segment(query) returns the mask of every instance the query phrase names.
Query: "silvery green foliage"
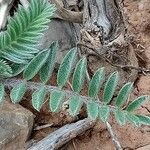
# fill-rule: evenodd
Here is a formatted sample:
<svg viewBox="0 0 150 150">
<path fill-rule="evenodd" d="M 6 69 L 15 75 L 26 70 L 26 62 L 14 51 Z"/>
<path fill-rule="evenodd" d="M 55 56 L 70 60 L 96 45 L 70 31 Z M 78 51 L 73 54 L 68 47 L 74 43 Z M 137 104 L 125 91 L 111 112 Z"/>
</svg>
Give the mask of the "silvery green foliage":
<svg viewBox="0 0 150 150">
<path fill-rule="evenodd" d="M 77 64 L 74 72 L 73 77 L 72 84 L 74 92 L 75 92 L 79 93 L 81 90 L 84 83 L 85 78 L 86 74 L 86 64 L 87 66 L 86 58 L 81 58 Z"/>
<path fill-rule="evenodd" d="M 32 97 L 32 106 L 38 111 L 40 111 L 41 108 L 44 102 L 44 101 L 46 94 L 46 90 L 44 86 L 41 86 L 43 87 L 39 87 L 41 88 L 33 92 Z"/>
<path fill-rule="evenodd" d="M 108 105 L 103 105 L 99 107 L 99 118 L 104 122 L 106 122 L 108 119 L 110 113 L 110 109 Z"/>
<path fill-rule="evenodd" d="M 116 106 L 121 107 L 122 107 L 122 106 L 127 99 L 132 90 L 133 85 L 134 84 L 129 82 L 125 84 L 121 89 L 116 99 Z"/>
<path fill-rule="evenodd" d="M 40 78 L 43 83 L 46 83 L 48 81 L 52 74 L 54 68 L 55 62 L 56 53 L 58 49 L 58 42 L 53 42 L 50 47 L 49 49 L 50 49 L 49 55 L 46 62 L 42 67 L 40 71 Z"/>
<path fill-rule="evenodd" d="M 47 28 L 48 30 L 48 24 L 50 21 L 50 19 L 56 9 L 54 5 L 50 4 L 47 0 L 43 1 L 44 0 L 31 0 L 28 8 L 26 8 L 21 5 L 18 6 L 18 10 L 15 13 L 13 17 L 9 17 L 8 19 L 8 23 L 7 28 L 5 31 L 1 31 L 0 34 L 0 74 L 4 77 L 10 77 L 10 73 L 13 73 L 8 66 L 8 64 L 16 63 L 17 64 L 26 64 L 40 51 L 37 49 L 37 45 L 43 33 Z M 7 67 L 6 69 L 6 64 L 3 60 L 7 60 Z M 1 73 L 2 68 L 4 71 L 2 75 Z M 22 69 L 19 71 L 18 69 L 18 73 L 22 71 Z"/>
<path fill-rule="evenodd" d="M 131 112 L 137 109 L 138 108 L 140 108 L 138 107 L 142 105 L 140 104 L 143 104 L 148 98 L 148 96 L 147 95 L 143 95 L 139 97 L 132 102 L 130 103 L 126 109 L 128 112 Z"/>
<path fill-rule="evenodd" d="M 89 118 L 93 119 L 94 121 L 98 116 L 99 110 L 99 106 L 93 101 L 89 101 L 87 104 L 87 111 Z"/>
<path fill-rule="evenodd" d="M 52 112 L 56 112 L 60 111 L 64 101 L 67 97 L 69 101 L 69 111 L 72 116 L 78 115 L 80 110 L 83 105 L 86 105 L 88 117 L 94 120 L 98 119 L 104 122 L 108 121 L 111 111 L 116 119 L 116 120 L 120 125 L 124 125 L 127 121 L 131 123 L 138 127 L 143 124 L 144 125 L 150 125 L 150 117 L 134 113 L 148 98 L 148 96 L 141 96 L 136 99 L 128 104 L 125 103 L 131 93 L 133 84 L 129 82 L 123 86 L 118 94 L 117 98 L 113 98 L 117 85 L 119 78 L 118 72 L 113 72 L 109 77 L 105 79 L 106 83 L 104 81 L 105 76 L 105 72 L 104 68 L 100 68 L 96 71 L 91 80 L 89 84 L 88 91 L 88 97 L 84 97 L 79 94 L 84 85 L 87 67 L 87 61 L 85 57 L 81 58 L 75 65 L 76 60 L 77 50 L 76 48 L 72 48 L 63 59 L 61 64 L 58 70 L 57 81 L 57 87 L 51 92 L 47 92 L 47 86 L 45 85 L 51 76 L 55 65 L 56 51 L 57 53 L 58 46 L 57 42 L 52 43 L 50 47 L 46 50 L 40 52 L 35 46 L 42 35 L 44 30 L 48 28 L 49 19 L 53 14 L 55 10 L 55 6 L 50 4 L 45 0 L 31 0 L 29 7 L 26 9 L 20 5 L 17 12 L 15 13 L 14 17 L 10 18 L 8 22 L 7 30 L 0 33 L 0 79 L 6 77 L 10 77 L 18 74 L 23 71 L 23 76 L 26 80 L 30 80 L 39 73 L 40 79 L 43 83 L 40 88 L 33 92 L 32 97 L 32 104 L 34 108 L 39 112 L 46 98 L 46 93 L 49 97 L 49 107 Z M 13 87 L 10 93 L 11 100 L 15 103 L 19 103 L 26 91 L 28 82 L 25 81 Z M 72 80 L 72 91 L 68 98 L 67 93 L 63 89 L 66 84 L 71 78 Z M 3 102 L 5 93 L 4 86 L 1 82 L 0 87 L 0 102 Z M 103 94 L 102 98 L 98 98 L 100 89 Z M 101 88 L 104 82 L 105 83 L 103 92 Z M 114 105 L 109 103 L 115 99 Z"/>
<path fill-rule="evenodd" d="M 13 88 L 11 91 L 10 96 L 12 102 L 15 103 L 19 103 L 22 99 L 26 91 L 26 87 L 27 89 L 26 84 L 24 81 L 23 83 L 21 83 L 18 85 L 17 85 L 14 87 Z"/>
<path fill-rule="evenodd" d="M 72 96 L 71 98 L 70 96 L 69 103 L 69 111 L 70 115 L 74 116 L 78 115 L 81 108 L 83 104 L 82 100 L 81 100 L 80 96 Z"/>
<path fill-rule="evenodd" d="M 100 91 L 103 92 L 103 97 L 99 99 L 98 95 L 103 83 L 104 82 L 105 72 L 104 68 L 99 68 L 93 76 L 89 84 L 87 101 L 79 94 L 83 86 L 85 78 L 86 70 L 86 58 L 84 57 L 79 60 L 73 70 L 74 65 L 75 65 L 73 61 L 76 59 L 77 51 L 74 47 L 66 55 L 63 60 L 58 70 L 58 74 L 57 79 L 58 88 L 56 88 L 50 93 L 46 90 L 46 86 L 44 84 L 41 88 L 36 90 L 32 95 L 32 104 L 35 109 L 39 111 L 43 105 L 46 94 L 50 95 L 49 103 L 49 107 L 52 112 L 59 112 L 67 95 L 63 89 L 62 89 L 70 78 L 69 77 L 73 76 L 72 79 L 73 90 L 71 95 L 69 97 L 69 113 L 73 116 L 78 115 L 81 108 L 84 104 L 86 105 L 88 117 L 94 120 L 98 119 L 104 122 L 108 121 L 111 111 L 116 119 L 116 121 L 121 125 L 125 125 L 125 123 L 129 122 L 138 127 L 143 124 L 146 125 L 150 125 L 150 117 L 138 114 L 135 114 L 135 110 L 139 108 L 148 98 L 148 96 L 143 95 L 126 105 L 126 100 L 127 100 L 132 90 L 133 84 L 129 82 L 124 85 L 119 92 L 117 98 L 113 98 L 118 81 L 119 77 L 118 72 L 112 73 L 106 80 L 104 87 L 104 91 Z M 47 76 L 51 76 L 55 63 L 54 63 L 56 52 L 57 48 L 56 43 L 52 43 L 49 49 L 42 51 L 35 56 L 29 63 L 26 67 L 23 72 L 24 76 L 27 80 L 32 79 L 35 75 L 39 73 L 41 81 L 45 83 L 50 78 L 42 75 L 41 70 L 46 70 Z M 24 83 L 21 83 L 13 88 L 11 92 L 10 96 L 13 102 L 20 102 L 20 101 L 24 94 L 26 89 Z M 4 95 L 4 89 L 2 85 L 0 87 L 1 100 Z M 114 105 L 110 104 L 111 100 L 115 100 Z M 47 64 L 51 62 L 53 64 Z M 44 65 L 47 68 L 43 68 Z"/>
<path fill-rule="evenodd" d="M 53 112 L 59 112 L 61 106 L 62 106 L 65 96 L 64 98 L 65 94 L 64 92 L 55 90 L 56 91 L 52 91 L 50 95 L 50 99 L 49 104 L 50 110 Z"/>
<path fill-rule="evenodd" d="M 115 89 L 117 85 L 119 76 L 118 77 L 118 72 L 115 72 L 111 74 L 107 81 L 105 86 L 103 95 L 103 99 L 106 104 L 108 104 L 111 100 L 115 91 Z"/>
<path fill-rule="evenodd" d="M 126 121 L 126 113 L 125 112 L 118 109 L 117 108 L 114 112 L 115 117 L 117 122 L 122 126 L 123 125 L 125 125 Z"/>
<path fill-rule="evenodd" d="M 12 68 L 8 65 L 6 61 L 2 60 L 0 60 L 0 78 L 10 77 L 12 73 Z"/>
<path fill-rule="evenodd" d="M 27 66 L 24 71 L 23 76 L 26 80 L 29 80 L 33 78 L 39 71 L 46 62 L 46 61 L 48 58 L 50 51 L 51 50 L 44 50 L 46 51 L 42 51 L 31 60 Z"/>
<path fill-rule="evenodd" d="M 102 85 L 104 81 L 105 76 L 104 72 L 104 68 L 101 68 L 97 70 L 93 76 L 92 80 L 90 81 L 88 91 L 88 95 L 91 97 L 96 97 L 97 96 Z"/>
<path fill-rule="evenodd" d="M 62 62 L 59 68 L 57 76 L 57 83 L 59 87 L 63 87 L 66 83 L 70 75 L 71 71 L 73 68 L 72 68 L 74 63 L 75 63 L 76 54 L 77 50 L 78 49 L 74 48 L 72 49 L 67 53 Z"/>
</svg>

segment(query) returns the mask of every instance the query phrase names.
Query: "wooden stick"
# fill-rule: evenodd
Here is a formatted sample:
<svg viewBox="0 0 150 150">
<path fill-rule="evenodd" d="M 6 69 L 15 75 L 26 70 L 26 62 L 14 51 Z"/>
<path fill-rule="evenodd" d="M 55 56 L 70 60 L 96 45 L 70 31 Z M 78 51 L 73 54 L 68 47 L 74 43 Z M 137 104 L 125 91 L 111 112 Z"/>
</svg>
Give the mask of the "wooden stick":
<svg viewBox="0 0 150 150">
<path fill-rule="evenodd" d="M 93 127 L 95 123 L 96 122 L 89 119 L 90 118 L 86 118 L 77 122 L 76 123 L 68 124 L 55 131 L 37 143 L 31 147 L 26 150 L 55 150 L 59 148 L 65 144 L 69 141 L 74 138 L 80 134 L 85 132 L 87 130 Z"/>
</svg>

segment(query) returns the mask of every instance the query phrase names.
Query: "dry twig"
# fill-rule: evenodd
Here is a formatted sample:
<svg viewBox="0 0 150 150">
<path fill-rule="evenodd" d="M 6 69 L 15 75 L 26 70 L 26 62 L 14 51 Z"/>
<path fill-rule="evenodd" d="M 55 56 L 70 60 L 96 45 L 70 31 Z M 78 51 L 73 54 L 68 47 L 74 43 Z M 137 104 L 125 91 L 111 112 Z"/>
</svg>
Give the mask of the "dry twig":
<svg viewBox="0 0 150 150">
<path fill-rule="evenodd" d="M 28 150 L 55 150 L 59 148 L 63 145 L 66 144 L 66 143 L 80 134 L 85 132 L 87 130 L 93 127 L 95 123 L 96 122 L 89 119 L 90 118 L 86 118 L 84 119 L 79 121 L 75 123 L 69 124 L 66 125 L 57 130 L 46 137 L 40 141 L 36 144 L 29 148 Z"/>
</svg>

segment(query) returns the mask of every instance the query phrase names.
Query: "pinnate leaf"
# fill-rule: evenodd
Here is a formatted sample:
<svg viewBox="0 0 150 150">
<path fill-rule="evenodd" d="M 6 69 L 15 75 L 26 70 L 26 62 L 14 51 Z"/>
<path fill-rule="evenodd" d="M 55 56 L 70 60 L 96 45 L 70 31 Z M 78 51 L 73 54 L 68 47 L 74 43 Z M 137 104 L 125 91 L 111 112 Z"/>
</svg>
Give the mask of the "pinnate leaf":
<svg viewBox="0 0 150 150">
<path fill-rule="evenodd" d="M 63 87 L 66 83 L 70 75 L 71 71 L 73 67 L 74 61 L 75 63 L 77 49 L 75 48 L 72 49 L 67 53 L 62 62 L 59 68 L 57 76 L 57 83 L 59 87 Z"/>
<path fill-rule="evenodd" d="M 69 100 L 69 111 L 70 115 L 75 116 L 78 114 L 83 104 L 83 103 L 79 96 L 72 96 Z"/>
<path fill-rule="evenodd" d="M 118 81 L 119 78 L 118 73 L 119 72 L 115 72 L 111 74 L 107 81 L 105 86 L 104 91 L 103 99 L 106 104 L 108 104 L 111 100 L 115 91 Z"/>
<path fill-rule="evenodd" d="M 40 71 L 40 78 L 43 83 L 46 83 L 49 79 L 50 78 L 54 68 L 55 62 L 56 53 L 58 48 L 58 42 L 53 42 L 50 47 L 49 49 L 50 49 L 49 55 L 45 63 L 42 67 Z"/>
<path fill-rule="evenodd" d="M 144 102 L 150 97 L 146 95 L 143 95 L 139 97 L 129 104 L 127 108 L 126 107 L 126 111 L 131 112 L 135 110 L 141 106 L 143 102 Z"/>
<path fill-rule="evenodd" d="M 97 103 L 93 101 L 91 101 L 87 103 L 87 107 L 88 117 L 94 120 L 98 117 L 98 112 L 99 108 Z"/>
<path fill-rule="evenodd" d="M 60 108 L 62 105 L 64 101 L 65 95 L 65 93 L 61 91 L 59 91 L 55 90 L 51 92 L 50 97 L 49 106 L 51 111 L 53 112 L 57 112 L 61 109 Z"/>
<path fill-rule="evenodd" d="M 54 5 L 50 4 L 48 1 L 38 0 L 31 0 L 29 3 L 28 9 L 20 5 L 17 8 L 19 9 L 14 13 L 13 17 L 8 17 L 8 23 L 7 28 L 5 31 L 1 31 L 0 38 L 0 57 L 15 63 L 26 63 L 34 57 L 34 54 L 36 54 L 40 51 L 37 48 L 37 42 L 38 44 L 44 30 L 48 29 L 48 24 L 50 21 L 50 19 L 56 9 Z"/>
<path fill-rule="evenodd" d="M 44 64 L 46 61 L 49 55 L 49 50 L 46 50 L 41 52 L 31 60 L 28 65 L 24 71 L 24 74 L 23 75 L 26 80 L 29 80 L 33 78 L 38 72 Z"/>
<path fill-rule="evenodd" d="M 100 107 L 99 108 L 99 116 L 102 121 L 105 122 L 107 121 L 109 116 L 110 112 L 109 106 L 105 105 L 104 105 Z"/>
<path fill-rule="evenodd" d="M 44 101 L 46 94 L 46 90 L 44 86 L 41 86 L 43 87 L 39 87 L 41 88 L 35 91 L 34 92 L 32 95 L 32 106 L 38 111 L 40 111 L 41 108 L 44 102 Z"/>
<path fill-rule="evenodd" d="M 12 102 L 15 103 L 19 103 L 22 99 L 26 91 L 27 87 L 26 86 L 26 82 L 23 82 L 19 84 L 12 88 L 14 89 L 11 90 L 10 97 Z"/>
<path fill-rule="evenodd" d="M 104 80 L 105 76 L 104 72 L 104 68 L 101 68 L 97 70 L 91 80 L 89 84 L 88 94 L 90 97 L 94 97 L 97 96 L 101 86 Z"/>
<path fill-rule="evenodd" d="M 80 92 L 80 90 L 81 90 L 84 83 L 86 72 L 86 68 L 87 62 L 85 57 L 81 59 L 80 59 L 76 66 L 73 76 L 73 78 L 72 82 L 73 90 L 76 92 Z"/>
</svg>

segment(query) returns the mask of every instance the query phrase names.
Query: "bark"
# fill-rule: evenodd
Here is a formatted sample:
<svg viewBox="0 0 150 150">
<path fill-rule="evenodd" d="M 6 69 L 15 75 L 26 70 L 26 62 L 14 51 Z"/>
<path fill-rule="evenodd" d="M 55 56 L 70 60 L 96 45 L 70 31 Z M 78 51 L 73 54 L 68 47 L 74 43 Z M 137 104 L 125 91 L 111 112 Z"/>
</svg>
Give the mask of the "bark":
<svg viewBox="0 0 150 150">
<path fill-rule="evenodd" d="M 93 127 L 95 123 L 95 122 L 87 118 L 86 119 L 78 121 L 78 122 L 70 124 L 68 124 L 62 127 L 49 135 L 34 145 L 27 150 L 56 150 L 69 141 L 74 138 L 78 135 L 85 132 L 87 130 Z"/>
</svg>

